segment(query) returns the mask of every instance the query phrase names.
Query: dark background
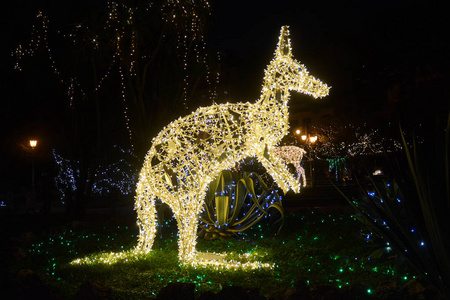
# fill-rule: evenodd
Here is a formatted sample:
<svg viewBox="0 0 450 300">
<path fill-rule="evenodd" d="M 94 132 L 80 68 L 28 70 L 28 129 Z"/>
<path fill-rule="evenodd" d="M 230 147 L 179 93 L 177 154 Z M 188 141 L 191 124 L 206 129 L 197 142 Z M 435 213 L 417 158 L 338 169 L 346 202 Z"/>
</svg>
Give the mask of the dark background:
<svg viewBox="0 0 450 300">
<path fill-rule="evenodd" d="M 273 55 L 281 26 L 290 25 L 294 57 L 306 65 L 310 73 L 332 86 L 331 95 L 323 100 L 343 110 L 358 107 L 357 114 L 362 115 L 379 107 L 377 101 L 386 97 L 392 73 L 400 74 L 395 80 L 416 82 L 421 69 L 431 68 L 431 74 L 438 74 L 438 83 L 419 91 L 415 96 L 404 101 L 400 114 L 411 121 L 420 117 L 427 106 L 437 101 L 439 106 L 448 102 L 448 95 L 442 87 L 447 85 L 449 61 L 448 57 L 449 43 L 446 29 L 448 21 L 447 12 L 435 1 L 335 1 L 331 5 L 325 1 L 251 1 L 221 0 L 211 1 L 212 11 L 207 46 L 221 53 L 224 67 L 223 82 L 234 87 L 230 97 L 242 101 L 252 101 L 258 98 L 264 70 Z M 43 161 L 51 161 L 51 149 L 58 144 L 58 112 L 64 103 L 54 96 L 60 88 L 52 77 L 46 61 L 33 61 L 35 71 L 42 68 L 43 72 L 14 71 L 14 61 L 10 54 L 16 46 L 27 41 L 38 9 L 47 10 L 51 16 L 50 25 L 70 24 L 76 17 L 83 1 L 16 1 L 3 6 L 1 13 L 2 46 L 0 55 L 1 71 L 0 121 L 1 129 L 0 194 L 28 185 L 31 179 L 30 166 L 32 158 L 28 148 L 28 139 L 37 136 L 41 147 L 38 154 Z M 226 75 L 226 69 L 233 69 L 236 76 Z M 85 1 L 102 6 L 102 0 Z"/>
</svg>

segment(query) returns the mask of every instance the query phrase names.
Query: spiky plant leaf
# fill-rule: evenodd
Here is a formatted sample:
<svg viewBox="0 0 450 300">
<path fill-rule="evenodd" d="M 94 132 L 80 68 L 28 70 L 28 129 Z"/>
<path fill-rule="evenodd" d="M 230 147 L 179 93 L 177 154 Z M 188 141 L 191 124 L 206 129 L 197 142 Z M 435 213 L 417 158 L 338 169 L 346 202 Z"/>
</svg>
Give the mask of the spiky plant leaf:
<svg viewBox="0 0 450 300">
<path fill-rule="evenodd" d="M 226 224 L 227 224 L 230 204 L 229 197 L 230 196 L 216 196 L 215 199 L 215 210 L 217 221 L 216 225 L 222 226 Z"/>
<path fill-rule="evenodd" d="M 281 199 L 274 189 L 269 189 L 262 179 L 258 174 L 250 172 L 242 174 L 225 170 L 210 184 L 205 203 L 205 211 L 201 214 L 200 219 L 204 226 L 202 231 L 211 232 L 216 232 L 222 234 L 230 234 L 244 231 L 257 223 L 263 218 L 267 216 L 269 209 L 275 209 L 279 211 L 281 215 L 280 220 L 284 222 L 284 210 L 281 203 Z"/>
</svg>

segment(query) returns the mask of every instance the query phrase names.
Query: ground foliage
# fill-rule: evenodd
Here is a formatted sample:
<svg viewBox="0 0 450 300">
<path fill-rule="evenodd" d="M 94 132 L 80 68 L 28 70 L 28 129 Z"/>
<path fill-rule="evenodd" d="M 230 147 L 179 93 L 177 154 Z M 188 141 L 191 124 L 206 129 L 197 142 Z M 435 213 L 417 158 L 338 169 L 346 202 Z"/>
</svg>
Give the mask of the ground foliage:
<svg viewBox="0 0 450 300">
<path fill-rule="evenodd" d="M 436 124 L 426 124 L 429 134 L 423 139 L 424 143 L 418 143 L 414 138 L 410 144 L 401 130 L 405 157 L 399 156 L 392 160 L 389 171 L 393 175 L 389 178 L 368 175 L 361 177 L 356 177 L 361 194 L 357 197 L 349 197 L 341 192 L 353 208 L 358 219 L 379 236 L 381 236 L 409 262 L 429 282 L 438 288 L 443 298 L 447 299 L 450 295 L 449 285 L 450 281 L 450 258 L 448 250 L 450 246 L 447 236 L 448 218 L 450 211 L 450 183 L 449 179 L 450 169 L 449 159 L 450 123 L 450 114 L 445 121 L 438 119 L 432 121 Z"/>
<path fill-rule="evenodd" d="M 77 258 L 89 256 L 94 259 L 107 255 L 104 253 L 125 251 L 133 248 L 136 243 L 137 229 L 135 225 L 117 225 L 88 227 L 83 229 L 70 229 L 22 241 L 23 253 L 21 257 L 11 261 L 8 267 L 9 274 L 19 274 L 25 270 L 37 274 L 51 289 L 65 298 L 69 298 L 77 294 L 82 284 L 90 280 L 96 280 L 111 288 L 113 295 L 126 299 L 150 299 L 155 297 L 162 288 L 173 282 L 195 283 L 197 295 L 207 291 L 217 292 L 227 286 L 241 286 L 245 288 L 258 288 L 266 297 L 279 295 L 293 286 L 296 281 L 301 280 L 311 287 L 328 285 L 341 289 L 357 286 L 364 291 L 366 298 L 375 294 L 377 287 L 381 282 L 395 283 L 399 288 L 413 278 L 414 274 L 393 252 L 375 255 L 374 250 L 385 244 L 370 233 L 354 218 L 348 214 L 328 213 L 320 210 L 312 211 L 306 210 L 287 214 L 286 223 L 279 235 L 275 235 L 276 229 L 263 222 L 240 234 L 238 238 L 221 239 L 210 241 L 199 239 L 198 244 L 198 251 L 229 253 L 228 258 L 239 259 L 239 254 L 250 253 L 252 259 L 276 264 L 275 269 L 245 270 L 216 270 L 205 268 L 180 267 L 177 258 L 177 244 L 176 225 L 173 219 L 167 219 L 160 230 L 160 238 L 155 241 L 154 250 L 149 254 L 138 259 L 130 256 L 112 265 L 98 263 L 89 265 L 71 265 L 71 261 Z M 15 276 L 9 287 L 11 294 L 18 295 L 26 291 L 19 276 Z"/>
</svg>

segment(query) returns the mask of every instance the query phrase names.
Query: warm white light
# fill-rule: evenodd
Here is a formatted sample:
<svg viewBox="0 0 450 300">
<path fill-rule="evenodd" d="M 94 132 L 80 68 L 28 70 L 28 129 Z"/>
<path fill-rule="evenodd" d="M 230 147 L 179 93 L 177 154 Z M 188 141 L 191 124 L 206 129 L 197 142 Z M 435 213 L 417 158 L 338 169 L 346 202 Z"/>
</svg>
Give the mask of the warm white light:
<svg viewBox="0 0 450 300">
<path fill-rule="evenodd" d="M 301 133 L 300 129 L 298 129 L 294 132 L 298 135 Z"/>
<path fill-rule="evenodd" d="M 317 140 L 317 136 L 310 136 L 310 141 L 311 143 L 315 143 Z"/>
<path fill-rule="evenodd" d="M 309 74 L 305 67 L 292 57 L 288 26 L 282 27 L 274 58 L 266 68 L 260 99 L 253 103 L 229 103 L 199 108 L 194 112 L 169 124 L 153 139 L 151 147 L 146 156 L 139 178 L 135 206 L 138 215 L 139 239 L 136 253 L 146 253 L 151 251 L 156 231 L 156 217 L 155 202 L 157 198 L 170 206 L 177 222 L 179 233 L 179 259 L 181 263 L 194 265 L 216 265 L 211 261 L 202 259 L 195 251 L 197 235 L 198 219 L 209 183 L 223 170 L 232 168 L 246 157 L 256 157 L 285 193 L 290 189 L 299 193 L 300 183 L 290 172 L 284 161 L 276 153 L 276 147 L 289 130 L 288 102 L 291 90 L 311 95 L 315 98 L 328 95 L 329 87 Z M 226 266 L 244 266 L 240 262 Z M 300 151 L 297 155 L 296 160 L 304 153 Z"/>
<path fill-rule="evenodd" d="M 293 164 L 296 169 L 296 171 L 298 175 L 297 179 L 300 183 L 300 179 L 304 180 L 303 181 L 302 185 L 306 187 L 306 177 L 304 168 L 301 165 L 301 161 L 303 156 L 306 152 L 305 150 L 299 147 L 295 146 L 282 146 L 280 147 L 276 147 L 274 148 L 274 152 L 288 164 Z"/>
<path fill-rule="evenodd" d="M 34 149 L 37 145 L 37 140 L 29 140 L 29 143 L 32 149 Z"/>
<path fill-rule="evenodd" d="M 307 137 L 307 135 L 302 135 L 301 138 L 303 141 L 306 141 Z"/>
</svg>

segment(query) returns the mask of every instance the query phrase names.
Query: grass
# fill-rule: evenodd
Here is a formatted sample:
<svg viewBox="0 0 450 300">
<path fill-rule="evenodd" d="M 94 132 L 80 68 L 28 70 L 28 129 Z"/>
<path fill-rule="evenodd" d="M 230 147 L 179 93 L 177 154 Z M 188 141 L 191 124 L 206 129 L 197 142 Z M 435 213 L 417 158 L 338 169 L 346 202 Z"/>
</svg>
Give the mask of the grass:
<svg viewBox="0 0 450 300">
<path fill-rule="evenodd" d="M 129 255 L 111 265 L 100 263 L 75 265 L 69 263 L 75 259 L 88 257 L 92 260 L 97 260 L 111 252 L 120 252 L 132 249 L 136 243 L 137 227 L 132 223 L 128 225 L 95 227 L 81 230 L 67 230 L 47 236 L 26 246 L 27 254 L 25 258 L 10 265 L 10 271 L 26 268 L 43 275 L 47 284 L 67 298 L 76 294 L 83 282 L 94 278 L 112 288 L 114 295 L 127 299 L 153 299 L 161 289 L 171 282 L 195 283 L 197 294 L 207 291 L 219 291 L 223 286 L 238 285 L 247 288 L 257 288 L 267 297 L 279 295 L 292 286 L 295 281 L 302 280 L 310 286 L 329 285 L 342 289 L 359 286 L 369 298 L 374 292 L 380 282 L 395 282 L 401 286 L 414 277 L 414 273 L 392 253 L 382 253 L 376 250 L 382 247 L 386 250 L 386 243 L 374 236 L 363 227 L 359 221 L 347 214 L 329 213 L 320 210 L 312 211 L 307 210 L 299 212 L 287 214 L 285 224 L 279 235 L 275 235 L 276 228 L 271 228 L 267 222 L 263 222 L 235 238 L 209 241 L 198 239 L 197 250 L 220 253 L 227 252 L 229 258 L 237 258 L 239 254 L 250 253 L 252 258 L 265 263 L 272 263 L 276 265 L 275 269 L 235 270 L 183 267 L 178 264 L 176 226 L 173 220 L 166 221 L 162 229 L 162 237 L 156 240 L 152 253 L 136 259 Z M 21 287 L 17 284 L 16 288 L 18 293 Z"/>
</svg>

